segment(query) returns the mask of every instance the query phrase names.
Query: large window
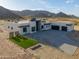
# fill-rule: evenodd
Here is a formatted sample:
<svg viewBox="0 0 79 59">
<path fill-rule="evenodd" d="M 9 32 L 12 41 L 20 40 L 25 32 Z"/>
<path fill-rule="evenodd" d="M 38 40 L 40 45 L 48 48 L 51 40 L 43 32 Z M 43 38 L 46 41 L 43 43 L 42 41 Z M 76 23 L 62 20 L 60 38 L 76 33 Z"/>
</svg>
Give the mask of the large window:
<svg viewBox="0 0 79 59">
<path fill-rule="evenodd" d="M 27 28 L 25 27 L 23 27 L 23 32 L 27 32 Z"/>
<path fill-rule="evenodd" d="M 32 32 L 36 31 L 35 30 L 35 27 L 32 27 Z"/>
<path fill-rule="evenodd" d="M 41 28 L 42 29 L 45 27 L 42 25 Z"/>
</svg>

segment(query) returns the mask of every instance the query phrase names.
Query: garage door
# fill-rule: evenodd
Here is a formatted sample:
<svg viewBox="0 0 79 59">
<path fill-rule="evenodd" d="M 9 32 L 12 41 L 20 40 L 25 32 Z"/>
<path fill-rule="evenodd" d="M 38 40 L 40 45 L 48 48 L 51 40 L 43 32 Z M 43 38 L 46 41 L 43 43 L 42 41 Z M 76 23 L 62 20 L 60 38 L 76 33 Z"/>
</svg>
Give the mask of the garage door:
<svg viewBox="0 0 79 59">
<path fill-rule="evenodd" d="M 67 31 L 67 27 L 66 26 L 62 26 L 62 31 Z"/>
<path fill-rule="evenodd" d="M 59 30 L 60 27 L 56 25 L 52 25 L 51 29 L 52 28 L 54 30 Z"/>
</svg>

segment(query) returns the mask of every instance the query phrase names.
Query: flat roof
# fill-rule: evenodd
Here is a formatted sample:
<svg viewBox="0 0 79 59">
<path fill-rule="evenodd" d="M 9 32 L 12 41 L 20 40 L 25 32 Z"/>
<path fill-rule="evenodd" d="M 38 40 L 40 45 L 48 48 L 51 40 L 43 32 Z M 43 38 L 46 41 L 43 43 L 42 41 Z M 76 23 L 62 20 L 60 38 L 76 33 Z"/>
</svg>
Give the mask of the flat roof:
<svg viewBox="0 0 79 59">
<path fill-rule="evenodd" d="M 68 21 L 55 21 L 52 23 L 61 23 L 70 24 L 74 24 L 74 22 Z"/>
<path fill-rule="evenodd" d="M 18 24 L 27 23 L 31 22 L 28 20 L 22 20 L 24 21 L 19 21 Z"/>
</svg>

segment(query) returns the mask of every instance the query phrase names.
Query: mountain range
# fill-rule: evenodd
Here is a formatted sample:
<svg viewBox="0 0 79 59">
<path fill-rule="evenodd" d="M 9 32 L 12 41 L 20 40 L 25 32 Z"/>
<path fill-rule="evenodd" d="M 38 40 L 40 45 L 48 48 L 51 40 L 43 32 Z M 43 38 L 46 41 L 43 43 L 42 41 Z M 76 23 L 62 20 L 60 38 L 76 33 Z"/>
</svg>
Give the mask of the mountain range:
<svg viewBox="0 0 79 59">
<path fill-rule="evenodd" d="M 79 18 L 73 15 L 69 15 L 62 12 L 60 12 L 56 14 L 48 11 L 40 10 L 34 10 L 36 11 L 30 10 L 24 10 L 20 11 L 10 10 L 5 8 L 1 6 L 0 7 L 0 19 L 23 19 L 22 16 L 26 16 L 39 17 L 64 17 L 75 18 Z"/>
<path fill-rule="evenodd" d="M 22 17 L 18 15 L 7 9 L 1 6 L 0 7 L 0 19 L 22 19 Z"/>
<path fill-rule="evenodd" d="M 79 18 L 77 16 L 73 15 L 69 15 L 62 12 L 56 13 L 58 14 L 47 11 L 41 10 L 34 10 L 36 11 L 30 10 L 24 10 L 22 11 L 11 11 L 14 13 L 21 16 L 27 16 L 40 17 L 64 17 L 75 18 Z"/>
</svg>

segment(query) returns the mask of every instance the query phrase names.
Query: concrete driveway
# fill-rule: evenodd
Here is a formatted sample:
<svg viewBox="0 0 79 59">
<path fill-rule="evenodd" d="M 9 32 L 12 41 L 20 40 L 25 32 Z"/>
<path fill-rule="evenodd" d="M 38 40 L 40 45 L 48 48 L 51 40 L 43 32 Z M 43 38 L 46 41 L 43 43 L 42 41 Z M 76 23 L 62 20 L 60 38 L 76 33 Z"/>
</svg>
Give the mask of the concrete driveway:
<svg viewBox="0 0 79 59">
<path fill-rule="evenodd" d="M 44 44 L 45 44 L 56 47 L 57 48 L 64 52 L 65 52 L 71 55 L 74 53 L 79 46 L 79 42 L 75 41 L 74 41 L 68 37 L 67 38 L 67 34 L 70 32 L 57 31 L 53 30 L 47 30 L 49 31 L 44 31 L 38 32 L 31 34 L 25 35 L 28 37 L 30 37 L 35 39 Z"/>
</svg>

